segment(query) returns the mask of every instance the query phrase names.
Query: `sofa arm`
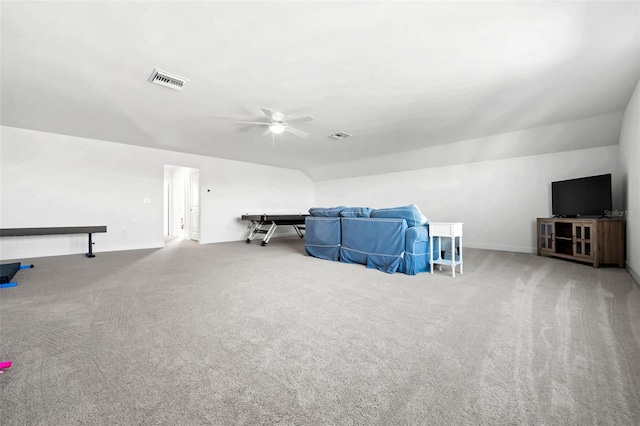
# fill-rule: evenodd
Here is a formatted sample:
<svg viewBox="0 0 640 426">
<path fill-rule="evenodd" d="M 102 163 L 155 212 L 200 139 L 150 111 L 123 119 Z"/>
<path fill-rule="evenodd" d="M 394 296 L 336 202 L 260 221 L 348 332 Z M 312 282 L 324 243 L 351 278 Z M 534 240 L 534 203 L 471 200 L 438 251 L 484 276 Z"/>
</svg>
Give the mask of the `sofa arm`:
<svg viewBox="0 0 640 426">
<path fill-rule="evenodd" d="M 405 234 L 405 251 L 409 253 L 418 254 L 425 254 L 428 247 L 429 239 L 429 235 L 428 226 L 423 225 L 419 226 L 414 226 L 408 228 Z"/>
</svg>

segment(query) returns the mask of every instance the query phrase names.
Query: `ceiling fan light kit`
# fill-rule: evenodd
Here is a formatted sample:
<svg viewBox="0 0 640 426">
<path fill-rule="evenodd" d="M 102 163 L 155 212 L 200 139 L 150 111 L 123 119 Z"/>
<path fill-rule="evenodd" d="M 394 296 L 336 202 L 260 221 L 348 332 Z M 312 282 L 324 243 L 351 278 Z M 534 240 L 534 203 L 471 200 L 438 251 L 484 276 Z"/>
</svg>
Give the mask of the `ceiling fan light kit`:
<svg viewBox="0 0 640 426">
<path fill-rule="evenodd" d="M 280 134 L 284 132 L 286 128 L 287 127 L 280 122 L 275 122 L 270 125 L 269 129 L 272 133 L 276 134 Z"/>
<path fill-rule="evenodd" d="M 292 127 L 288 122 L 296 122 L 313 121 L 313 118 L 309 116 L 305 117 L 300 117 L 287 119 L 284 113 L 278 112 L 274 112 L 265 108 L 260 108 L 268 119 L 269 118 L 270 122 L 237 121 L 241 124 L 264 125 L 269 126 L 267 131 L 266 131 L 261 135 L 266 135 L 270 133 L 273 135 L 279 135 L 286 131 L 300 137 L 306 137 L 308 134 Z"/>
</svg>

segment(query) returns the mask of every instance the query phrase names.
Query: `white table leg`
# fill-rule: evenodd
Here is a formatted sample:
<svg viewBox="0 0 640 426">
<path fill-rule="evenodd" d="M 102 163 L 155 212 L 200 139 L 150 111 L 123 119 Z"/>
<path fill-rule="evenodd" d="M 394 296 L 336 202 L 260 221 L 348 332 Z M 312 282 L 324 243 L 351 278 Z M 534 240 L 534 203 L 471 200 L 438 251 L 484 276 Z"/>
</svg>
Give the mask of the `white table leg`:
<svg viewBox="0 0 640 426">
<path fill-rule="evenodd" d="M 433 244 L 433 236 L 430 235 L 430 245 L 429 243 L 430 251 L 429 257 L 430 269 L 430 273 L 433 274 L 434 263 L 433 262 L 433 253 L 434 249 Z"/>
<path fill-rule="evenodd" d="M 442 251 L 442 245 L 441 247 L 442 242 L 442 238 L 439 238 L 438 241 L 438 260 L 441 262 L 438 264 L 439 268 L 439 271 L 442 271 L 442 265 L 441 261 L 443 260 L 442 255 L 441 257 Z"/>
<path fill-rule="evenodd" d="M 459 236 L 459 249 L 460 267 L 460 274 L 463 274 L 463 251 L 462 240 L 462 236 Z"/>
<path fill-rule="evenodd" d="M 455 262 L 455 237 L 451 237 L 452 243 L 452 257 L 451 261 L 452 271 L 452 277 L 455 277 L 455 271 L 456 267 Z"/>
</svg>

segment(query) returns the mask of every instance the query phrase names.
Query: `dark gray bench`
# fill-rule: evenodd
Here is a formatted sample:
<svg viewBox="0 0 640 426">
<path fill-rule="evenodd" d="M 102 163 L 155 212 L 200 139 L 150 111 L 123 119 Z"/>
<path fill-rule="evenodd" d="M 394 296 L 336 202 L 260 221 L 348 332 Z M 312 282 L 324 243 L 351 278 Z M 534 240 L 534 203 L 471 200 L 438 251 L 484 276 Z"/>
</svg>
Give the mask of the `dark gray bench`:
<svg viewBox="0 0 640 426">
<path fill-rule="evenodd" d="M 107 226 L 80 226 L 78 227 L 52 227 L 30 228 L 8 228 L 0 229 L 0 237 L 21 236 L 51 235 L 68 234 L 77 234 L 88 233 L 88 251 L 85 256 L 92 258 L 95 257 L 92 250 L 92 233 L 107 233 Z"/>
</svg>

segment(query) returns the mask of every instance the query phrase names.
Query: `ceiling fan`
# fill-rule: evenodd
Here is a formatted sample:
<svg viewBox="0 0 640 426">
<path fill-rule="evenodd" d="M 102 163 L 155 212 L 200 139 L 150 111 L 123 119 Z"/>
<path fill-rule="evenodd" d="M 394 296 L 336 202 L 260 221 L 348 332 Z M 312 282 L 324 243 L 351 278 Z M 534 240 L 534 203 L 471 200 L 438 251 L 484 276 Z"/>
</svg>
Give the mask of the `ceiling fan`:
<svg viewBox="0 0 640 426">
<path fill-rule="evenodd" d="M 309 116 L 305 117 L 291 118 L 287 118 L 282 112 L 274 112 L 265 108 L 260 108 L 263 112 L 270 121 L 271 122 L 245 121 L 239 121 L 237 122 L 243 124 L 264 125 L 269 127 L 261 136 L 267 135 L 270 133 L 273 135 L 281 134 L 286 131 L 300 137 L 306 137 L 308 134 L 292 127 L 288 123 L 297 122 L 313 121 L 313 118 Z"/>
</svg>

